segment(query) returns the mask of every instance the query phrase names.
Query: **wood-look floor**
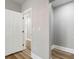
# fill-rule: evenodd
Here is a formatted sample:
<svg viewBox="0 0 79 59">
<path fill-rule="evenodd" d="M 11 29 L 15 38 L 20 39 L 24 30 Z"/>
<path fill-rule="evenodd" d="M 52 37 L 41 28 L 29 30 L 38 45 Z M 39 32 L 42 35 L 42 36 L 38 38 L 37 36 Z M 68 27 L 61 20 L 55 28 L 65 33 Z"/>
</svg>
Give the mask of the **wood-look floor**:
<svg viewBox="0 0 79 59">
<path fill-rule="evenodd" d="M 31 56 L 31 42 L 29 41 L 26 42 L 29 44 L 26 45 L 27 49 L 13 54 L 6 56 L 5 59 L 32 59 Z M 62 51 L 57 49 L 53 49 L 51 52 L 51 55 L 52 59 L 74 59 L 74 55 L 70 53 Z"/>
<path fill-rule="evenodd" d="M 51 54 L 52 58 L 53 59 L 74 59 L 74 55 L 71 53 L 70 53 L 63 51 L 57 49 L 53 49 L 52 52 L 52 56 Z"/>
<path fill-rule="evenodd" d="M 31 56 L 31 54 L 29 50 L 25 50 L 23 51 L 22 51 L 9 55 L 4 58 L 6 59 L 32 59 Z"/>
<path fill-rule="evenodd" d="M 27 43 L 26 46 L 27 49 L 13 54 L 6 56 L 5 59 L 32 59 L 31 56 L 31 41 L 27 40 L 26 43 Z"/>
</svg>

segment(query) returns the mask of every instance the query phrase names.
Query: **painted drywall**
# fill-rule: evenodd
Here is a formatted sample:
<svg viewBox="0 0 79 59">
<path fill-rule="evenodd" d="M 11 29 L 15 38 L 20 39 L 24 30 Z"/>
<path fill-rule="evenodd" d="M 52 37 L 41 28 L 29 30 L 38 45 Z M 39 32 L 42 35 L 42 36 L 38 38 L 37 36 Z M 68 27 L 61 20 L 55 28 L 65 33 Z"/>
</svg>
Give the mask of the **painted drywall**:
<svg viewBox="0 0 79 59">
<path fill-rule="evenodd" d="M 16 2 L 11 1 L 13 0 L 5 0 L 5 8 L 11 10 L 19 12 L 21 12 L 21 5 L 16 3 Z"/>
<path fill-rule="evenodd" d="M 24 11 L 25 10 L 32 7 L 32 21 L 33 25 L 31 26 L 33 26 L 33 30 L 32 43 L 32 52 L 33 52 L 37 55 L 43 59 L 49 59 L 49 14 L 48 9 L 49 5 L 48 4 L 48 0 L 27 0 L 23 6 L 22 10 Z"/>
<path fill-rule="evenodd" d="M 52 5 L 52 3 L 50 3 L 49 6 L 49 40 L 50 48 L 54 43 L 54 11 Z"/>
<path fill-rule="evenodd" d="M 23 36 L 22 29 L 23 31 L 22 27 L 23 29 L 22 22 L 22 17 L 21 13 L 16 12 L 11 10 L 7 10 L 6 8 L 5 13 L 5 54 L 8 55 L 12 53 L 14 53 L 18 51 L 23 50 L 23 45 L 22 47 L 23 41 Z"/>
<path fill-rule="evenodd" d="M 49 4 L 48 6 L 48 0 L 34 0 L 33 3 L 33 29 L 36 29 L 34 30 L 33 31 L 34 35 L 33 33 L 33 42 L 32 46 L 33 50 L 38 56 L 42 57 L 42 59 L 49 59 L 49 11 L 48 13 L 49 9 L 48 11 Z"/>
<path fill-rule="evenodd" d="M 33 4 L 32 6 L 33 3 L 32 0 L 26 0 L 22 6 L 22 12 L 29 8 L 32 8 Z"/>
<path fill-rule="evenodd" d="M 54 36 L 55 36 L 54 40 L 54 44 L 65 47 L 70 48 L 72 48 L 73 50 L 74 46 L 74 3 L 72 2 L 69 3 L 58 7 L 57 6 L 54 10 L 54 14 L 55 18 L 54 19 L 54 33 L 55 31 Z"/>
</svg>

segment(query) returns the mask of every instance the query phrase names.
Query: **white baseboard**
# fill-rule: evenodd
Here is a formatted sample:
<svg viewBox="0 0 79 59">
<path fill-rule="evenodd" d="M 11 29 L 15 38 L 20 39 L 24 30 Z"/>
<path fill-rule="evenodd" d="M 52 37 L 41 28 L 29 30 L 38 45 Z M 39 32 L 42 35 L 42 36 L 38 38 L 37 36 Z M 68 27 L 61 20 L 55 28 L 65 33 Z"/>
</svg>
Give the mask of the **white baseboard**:
<svg viewBox="0 0 79 59">
<path fill-rule="evenodd" d="M 22 48 L 21 50 L 13 51 L 6 52 L 5 55 L 6 56 L 19 52 L 24 50 Z"/>
<path fill-rule="evenodd" d="M 51 48 L 52 49 L 56 48 L 60 50 L 68 52 L 74 54 L 74 49 L 69 48 L 56 45 L 52 45 Z"/>
<path fill-rule="evenodd" d="M 31 55 L 33 59 L 42 59 L 42 58 L 32 52 L 32 55 Z"/>
</svg>

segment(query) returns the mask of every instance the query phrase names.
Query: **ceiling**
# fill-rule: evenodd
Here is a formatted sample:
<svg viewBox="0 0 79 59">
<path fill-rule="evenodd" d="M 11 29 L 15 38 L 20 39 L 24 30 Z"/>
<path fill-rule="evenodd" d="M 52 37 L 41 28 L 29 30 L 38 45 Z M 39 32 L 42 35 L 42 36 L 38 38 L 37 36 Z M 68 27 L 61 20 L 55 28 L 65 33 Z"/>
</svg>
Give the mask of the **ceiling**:
<svg viewBox="0 0 79 59">
<path fill-rule="evenodd" d="M 67 3 L 71 1 L 75 1 L 73 0 L 49 0 L 50 4 L 52 1 L 52 3 L 54 7 Z M 21 4 L 21 5 L 27 0 L 13 0 L 11 1 L 18 3 L 16 4 Z"/>
<path fill-rule="evenodd" d="M 14 0 L 12 1 L 22 5 L 26 0 Z"/>
<path fill-rule="evenodd" d="M 50 3 L 52 3 L 53 7 L 58 7 L 56 6 L 62 5 L 68 3 L 72 1 L 75 1 L 73 0 L 49 0 Z"/>
</svg>

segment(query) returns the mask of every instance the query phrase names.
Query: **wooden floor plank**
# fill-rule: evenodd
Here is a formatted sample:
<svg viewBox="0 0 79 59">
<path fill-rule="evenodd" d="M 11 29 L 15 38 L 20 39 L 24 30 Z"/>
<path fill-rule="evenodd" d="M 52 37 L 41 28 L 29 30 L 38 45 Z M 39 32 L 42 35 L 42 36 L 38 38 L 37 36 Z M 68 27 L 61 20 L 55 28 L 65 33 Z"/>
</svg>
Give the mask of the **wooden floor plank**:
<svg viewBox="0 0 79 59">
<path fill-rule="evenodd" d="M 15 55 L 13 54 L 14 55 L 10 55 L 5 58 L 7 59 L 17 59 Z"/>
<path fill-rule="evenodd" d="M 28 54 L 25 50 L 23 51 L 22 51 L 9 55 L 4 58 L 6 59 L 32 59 L 31 56 L 32 55 L 28 55 Z M 28 53 L 30 54 L 30 52 Z M 28 50 L 27 49 L 27 51 L 28 51 Z"/>
<path fill-rule="evenodd" d="M 26 59 L 20 54 L 21 52 L 14 54 L 17 58 L 18 59 Z"/>
<path fill-rule="evenodd" d="M 26 53 L 23 52 L 19 54 L 23 55 L 26 59 L 33 59 L 31 57 L 26 54 Z"/>
</svg>

